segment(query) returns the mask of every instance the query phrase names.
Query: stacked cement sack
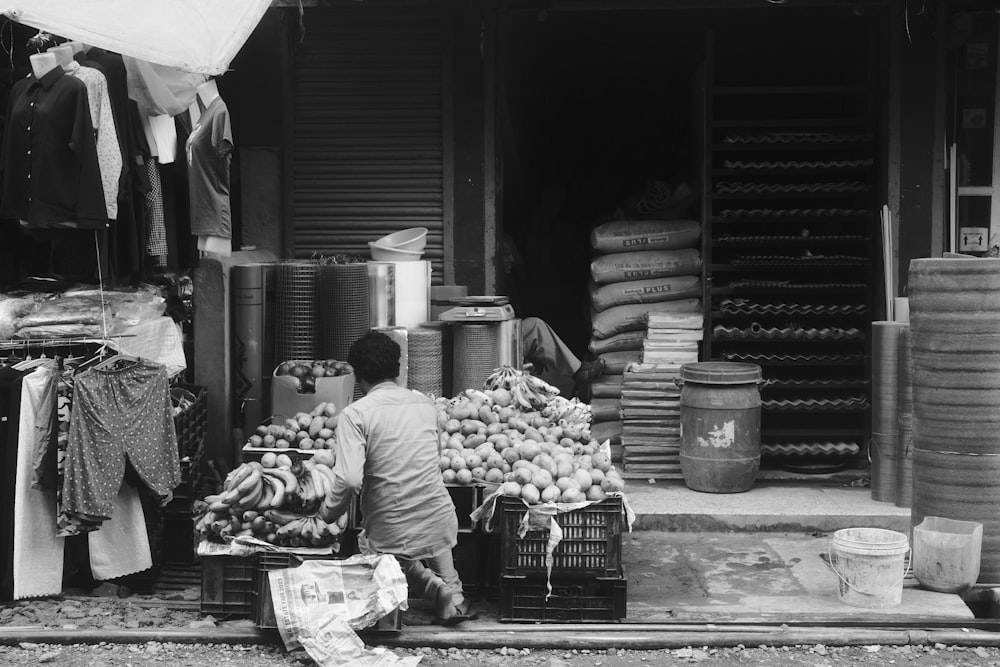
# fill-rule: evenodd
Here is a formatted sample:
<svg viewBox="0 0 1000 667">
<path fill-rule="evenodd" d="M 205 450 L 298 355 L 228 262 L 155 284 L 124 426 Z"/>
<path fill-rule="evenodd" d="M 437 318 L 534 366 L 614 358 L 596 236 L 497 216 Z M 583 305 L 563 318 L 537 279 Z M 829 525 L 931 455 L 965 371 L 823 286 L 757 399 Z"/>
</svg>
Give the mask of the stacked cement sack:
<svg viewBox="0 0 1000 667">
<path fill-rule="evenodd" d="M 641 361 L 648 313 L 702 313 L 701 257 L 698 247 L 701 229 L 700 223 L 692 220 L 611 221 L 596 227 L 591 234 L 591 243 L 595 256 L 591 264 L 592 339 L 590 345 L 591 352 L 605 361 L 606 373 L 592 384 L 593 434 L 598 440 L 610 439 L 615 459 L 621 455 L 621 393 L 624 371 L 629 364 Z"/>
</svg>

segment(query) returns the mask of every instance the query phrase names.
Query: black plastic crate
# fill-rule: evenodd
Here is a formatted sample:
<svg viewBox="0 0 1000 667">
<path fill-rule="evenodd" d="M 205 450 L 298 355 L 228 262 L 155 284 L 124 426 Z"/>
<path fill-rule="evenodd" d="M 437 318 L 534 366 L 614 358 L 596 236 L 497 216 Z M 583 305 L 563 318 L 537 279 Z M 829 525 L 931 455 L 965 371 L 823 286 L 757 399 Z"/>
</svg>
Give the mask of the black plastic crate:
<svg viewBox="0 0 1000 667">
<path fill-rule="evenodd" d="M 207 388 L 203 386 L 184 383 L 176 383 L 170 388 L 173 396 L 181 393 L 194 397 L 194 401 L 183 410 L 174 416 L 174 422 L 179 458 L 184 458 L 200 450 L 205 440 L 207 429 Z"/>
<path fill-rule="evenodd" d="M 250 618 L 253 605 L 253 589 L 256 569 L 251 557 L 233 556 L 208 556 L 200 558 L 201 570 L 201 598 L 200 609 L 202 614 L 210 614 L 218 618 Z"/>
<path fill-rule="evenodd" d="M 607 577 L 617 577 L 621 567 L 621 543 L 624 520 L 622 499 L 617 496 L 567 512 L 555 514 L 555 519 L 564 536 L 553 552 L 553 573 Z M 547 570 L 545 561 L 549 530 L 530 530 L 522 537 L 518 537 L 518 529 L 527 507 L 519 498 L 499 497 L 494 521 L 499 520 L 501 575 L 531 575 L 544 574 Z"/>
<path fill-rule="evenodd" d="M 477 523 L 472 521 L 470 514 L 482 503 L 484 496 L 484 487 L 477 485 L 455 485 L 445 484 L 456 510 L 459 533 L 469 533 L 479 529 Z"/>
<path fill-rule="evenodd" d="M 459 533 L 470 533 L 479 529 L 478 525 L 472 521 L 470 515 L 482 503 L 485 496 L 485 487 L 478 485 L 455 485 L 445 484 L 455 507 Z M 348 524 L 352 527 L 361 528 L 362 516 L 359 497 L 355 495 L 352 501 L 354 503 L 352 510 L 353 524 Z"/>
<path fill-rule="evenodd" d="M 487 535 L 481 532 L 464 533 L 460 532 L 457 537 L 457 544 L 452 551 L 454 565 L 463 585 L 463 590 L 467 593 L 477 592 L 484 588 L 488 579 L 487 569 L 488 563 L 488 551 L 489 539 Z"/>
<path fill-rule="evenodd" d="M 545 576 L 502 576 L 500 580 L 500 622 L 546 622 L 559 623 L 618 622 L 626 617 L 627 581 L 623 573 L 617 577 L 551 577 L 552 590 L 550 595 Z"/>
<path fill-rule="evenodd" d="M 280 552 L 259 552 L 254 556 L 256 569 L 256 580 L 253 592 L 253 600 L 251 618 L 257 627 L 263 629 L 278 629 L 271 598 L 268 571 L 296 567 L 306 560 L 342 560 L 350 554 L 327 555 L 299 554 Z M 371 627 L 365 629 L 364 632 L 399 632 L 402 628 L 401 611 L 396 609 Z"/>
</svg>

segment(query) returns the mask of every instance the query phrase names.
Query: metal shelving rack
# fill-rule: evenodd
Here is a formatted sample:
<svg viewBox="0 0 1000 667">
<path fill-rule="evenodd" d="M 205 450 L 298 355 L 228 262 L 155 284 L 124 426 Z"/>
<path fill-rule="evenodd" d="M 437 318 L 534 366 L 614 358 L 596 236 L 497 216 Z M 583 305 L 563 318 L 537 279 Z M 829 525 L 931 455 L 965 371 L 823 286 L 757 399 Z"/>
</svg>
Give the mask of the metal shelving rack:
<svg viewBox="0 0 1000 667">
<path fill-rule="evenodd" d="M 878 221 L 875 194 L 875 128 L 872 90 L 869 82 L 770 86 L 766 69 L 759 72 L 760 85 L 716 81 L 711 42 L 702 82 L 704 89 L 703 238 L 705 325 L 704 359 L 758 363 L 770 384 L 763 388 L 762 432 L 763 464 L 795 468 L 833 469 L 863 462 L 870 429 L 870 344 Z"/>
</svg>

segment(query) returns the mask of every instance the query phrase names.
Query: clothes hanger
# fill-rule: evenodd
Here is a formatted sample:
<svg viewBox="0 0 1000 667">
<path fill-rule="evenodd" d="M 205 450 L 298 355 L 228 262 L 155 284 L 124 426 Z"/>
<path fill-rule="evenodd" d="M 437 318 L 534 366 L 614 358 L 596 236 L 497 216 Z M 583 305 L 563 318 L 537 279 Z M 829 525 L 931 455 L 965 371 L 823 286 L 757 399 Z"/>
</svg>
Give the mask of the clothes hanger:
<svg viewBox="0 0 1000 667">
<path fill-rule="evenodd" d="M 120 368 L 119 364 L 125 363 L 133 365 L 139 363 L 139 358 L 129 355 L 118 353 L 102 361 L 93 367 L 96 370 L 114 370 Z"/>
</svg>

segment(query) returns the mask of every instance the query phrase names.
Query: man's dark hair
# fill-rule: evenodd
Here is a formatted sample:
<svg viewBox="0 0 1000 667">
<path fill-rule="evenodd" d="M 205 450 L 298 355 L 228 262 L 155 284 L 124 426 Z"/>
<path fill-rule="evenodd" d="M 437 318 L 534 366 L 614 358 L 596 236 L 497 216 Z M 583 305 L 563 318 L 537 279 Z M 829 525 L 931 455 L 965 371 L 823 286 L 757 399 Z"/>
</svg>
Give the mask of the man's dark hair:
<svg viewBox="0 0 1000 667">
<path fill-rule="evenodd" d="M 347 360 L 353 368 L 356 375 L 367 382 L 374 384 L 388 380 L 393 380 L 399 375 L 400 367 L 400 347 L 392 338 L 381 332 L 371 331 L 355 341 L 350 347 Z"/>
</svg>

